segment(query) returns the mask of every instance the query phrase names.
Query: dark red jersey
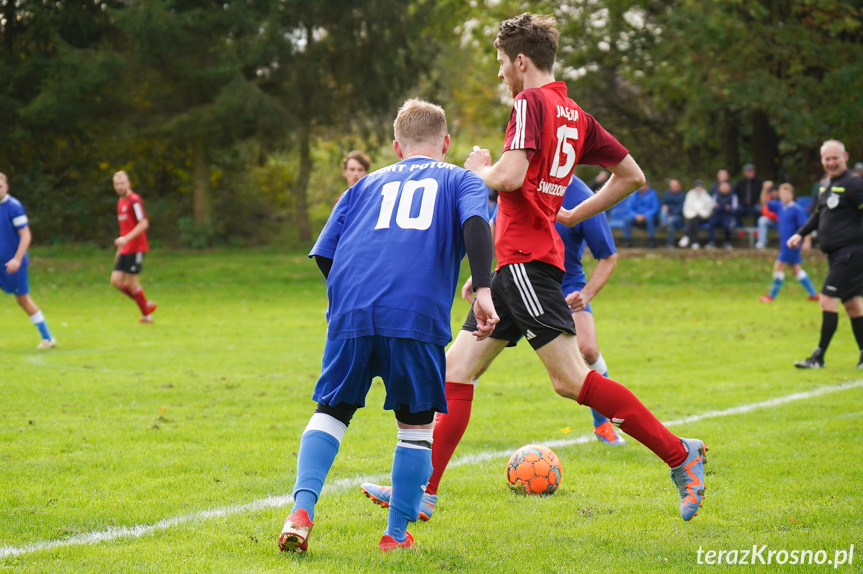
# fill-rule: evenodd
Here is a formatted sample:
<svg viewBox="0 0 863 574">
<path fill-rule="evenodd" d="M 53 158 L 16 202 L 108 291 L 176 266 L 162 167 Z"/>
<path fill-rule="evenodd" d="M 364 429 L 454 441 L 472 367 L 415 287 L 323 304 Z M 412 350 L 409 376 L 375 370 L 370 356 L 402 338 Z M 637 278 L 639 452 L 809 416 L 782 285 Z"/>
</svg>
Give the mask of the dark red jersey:
<svg viewBox="0 0 863 574">
<path fill-rule="evenodd" d="M 524 90 L 516 96 L 507 129 L 504 150 L 526 150 L 530 162 L 523 186 L 515 192 L 500 192 L 498 200 L 499 210 L 497 218 L 496 243 L 498 266 L 539 260 L 564 269 L 564 247 L 555 227 L 555 219 L 577 163 L 606 166 L 619 164 L 629 152 L 620 144 L 590 116 L 568 97 L 565 82 L 557 81 L 541 87 Z"/>
<path fill-rule="evenodd" d="M 126 196 L 120 198 L 118 202 L 118 218 L 121 235 L 126 235 L 131 232 L 140 221 L 146 219 L 143 203 L 140 197 L 135 192 L 131 192 Z M 121 249 L 121 254 L 148 252 L 148 244 L 146 236 L 146 231 L 124 245 Z"/>
</svg>

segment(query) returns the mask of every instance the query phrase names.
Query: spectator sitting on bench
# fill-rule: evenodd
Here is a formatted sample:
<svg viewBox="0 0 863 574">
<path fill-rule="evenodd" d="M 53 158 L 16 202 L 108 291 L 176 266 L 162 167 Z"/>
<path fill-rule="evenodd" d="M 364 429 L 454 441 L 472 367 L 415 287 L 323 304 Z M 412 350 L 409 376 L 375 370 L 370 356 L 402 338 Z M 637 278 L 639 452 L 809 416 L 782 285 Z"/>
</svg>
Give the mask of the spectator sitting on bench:
<svg viewBox="0 0 863 574">
<path fill-rule="evenodd" d="M 713 199 L 704 187 L 701 179 L 694 180 L 694 186 L 686 195 L 683 208 L 683 213 L 688 225 L 687 235 L 683 236 L 678 244 L 681 248 L 689 246 L 691 241 L 692 249 L 700 249 L 699 234 L 699 226 L 710 218 L 713 210 Z"/>
<path fill-rule="evenodd" d="M 668 188 L 663 194 L 660 212 L 660 220 L 662 225 L 667 227 L 667 246 L 673 248 L 675 244 L 675 231 L 678 229 L 684 229 L 685 223 L 683 212 L 683 208 L 685 197 L 679 180 L 675 179 L 671 179 L 668 184 Z"/>
<path fill-rule="evenodd" d="M 732 249 L 732 231 L 736 224 L 736 219 L 735 215 L 738 209 L 738 199 L 736 195 L 732 193 L 731 185 L 727 182 L 722 182 L 719 187 L 719 191 L 713 198 L 713 214 L 708 223 L 708 248 L 715 248 L 715 228 L 722 227 L 725 232 L 725 248 Z"/>
<path fill-rule="evenodd" d="M 650 186 L 648 181 L 627 199 L 628 211 L 625 216 L 623 233 L 625 247 L 632 247 L 632 227 L 636 226 L 647 230 L 649 238 L 649 247 L 653 248 L 657 247 L 656 236 L 656 224 L 660 206 L 659 198 L 657 192 Z"/>
<path fill-rule="evenodd" d="M 754 164 L 748 163 L 742 167 L 744 177 L 735 185 L 734 192 L 738 200 L 738 206 L 736 214 L 742 225 L 746 225 L 745 219 L 752 218 L 752 224 L 756 224 L 758 218 L 761 214 L 761 207 L 759 203 L 762 181 L 756 177 L 756 170 Z"/>
</svg>

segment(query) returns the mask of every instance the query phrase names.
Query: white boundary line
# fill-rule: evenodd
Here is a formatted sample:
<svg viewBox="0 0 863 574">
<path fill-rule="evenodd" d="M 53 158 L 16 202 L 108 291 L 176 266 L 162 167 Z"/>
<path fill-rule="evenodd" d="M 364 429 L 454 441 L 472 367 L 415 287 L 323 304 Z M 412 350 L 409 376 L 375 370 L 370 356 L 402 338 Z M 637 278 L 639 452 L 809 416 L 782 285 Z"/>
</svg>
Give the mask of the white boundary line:
<svg viewBox="0 0 863 574">
<path fill-rule="evenodd" d="M 190 522 L 273 508 L 285 507 L 293 502 L 293 497 L 287 494 L 259 499 L 249 503 L 196 512 L 165 519 L 150 525 L 141 525 L 129 527 L 114 527 L 75 536 L 62 540 L 51 540 L 33 543 L 18 547 L 0 546 L 0 559 L 61 547 L 91 544 L 123 538 L 135 538 Z M 842 391 L 863 387 L 863 379 L 834 385 L 819 387 L 810 391 L 797 393 L 721 410 L 710 411 L 703 413 L 663 423 L 669 427 L 715 418 L 737 415 Z M 324 493 L 335 493 L 347 491 L 363 482 L 379 482 L 390 478 L 388 474 L 342 478 L 325 486 Z M 465 465 L 476 464 L 511 455 L 511 450 L 503 451 L 492 451 L 459 457 L 448 464 L 449 468 Z M 596 439 L 591 434 L 568 439 L 560 439 L 541 442 L 548 447 L 562 447 L 587 443 Z"/>
</svg>

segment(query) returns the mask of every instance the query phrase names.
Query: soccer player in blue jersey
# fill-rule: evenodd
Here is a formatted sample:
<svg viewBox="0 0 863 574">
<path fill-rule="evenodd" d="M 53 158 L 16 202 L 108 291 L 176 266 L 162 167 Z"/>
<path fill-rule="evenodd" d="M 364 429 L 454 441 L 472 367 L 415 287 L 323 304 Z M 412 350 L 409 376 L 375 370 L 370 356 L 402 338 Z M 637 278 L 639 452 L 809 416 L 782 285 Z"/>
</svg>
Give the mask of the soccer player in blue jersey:
<svg viewBox="0 0 863 574">
<path fill-rule="evenodd" d="M 601 213 L 570 227 L 557 222 L 555 226 L 565 246 L 565 271 L 562 282 L 563 293 L 571 309 L 576 328 L 578 346 L 589 368 L 607 377 L 608 369 L 597 343 L 596 328 L 590 302 L 609 279 L 616 265 L 617 256 L 613 236 L 606 215 Z M 607 418 L 592 408 L 595 436 L 603 443 L 621 446 L 627 444 Z M 574 176 L 564 195 L 563 209 L 571 209 L 595 194 L 578 178 Z M 590 248 L 591 252 L 597 263 L 589 279 L 585 275 L 582 264 L 583 255 L 586 246 Z"/>
<path fill-rule="evenodd" d="M 25 209 L 19 201 L 8 193 L 9 187 L 6 175 L 0 172 L 0 289 L 15 296 L 16 301 L 27 314 L 42 337 L 37 349 L 47 349 L 55 347 L 56 343 L 51 334 L 43 314 L 29 295 L 28 270 L 28 259 L 27 252 L 32 238 Z"/>
<path fill-rule="evenodd" d="M 762 190 L 761 205 L 767 204 L 769 210 L 778 215 L 779 242 L 780 246 L 779 254 L 774 265 L 772 283 L 768 294 L 759 297 L 759 301 L 769 303 L 777 297 L 785 279 L 785 268 L 789 267 L 808 294 L 808 301 L 818 301 L 818 295 L 811 279 L 802 267 L 801 247 L 791 248 L 786 243 L 791 236 L 809 220 L 808 211 L 794 201 L 794 191 L 792 185 L 788 183 L 782 183 L 779 188 L 779 200 L 769 200 L 769 190 Z"/>
<path fill-rule="evenodd" d="M 394 149 L 401 161 L 365 176 L 341 196 L 311 252 L 327 279 L 328 325 L 322 371 L 312 396 L 318 405 L 303 434 L 298 453 L 293 512 L 286 518 L 278 543 L 282 551 L 305 552 L 322 486 L 355 410 L 363 406 L 373 377 L 380 376 L 386 387 L 385 409 L 394 411 L 399 433 L 392 466 L 393 488 L 387 527 L 378 545 L 383 551 L 413 547 L 413 538 L 406 530 L 408 522 L 418 519 L 420 501 L 432 470 L 431 446 L 435 413 L 448 411 L 444 386 L 445 346 L 451 339 L 450 312 L 462 257 L 468 253 L 478 297 L 473 308 L 479 319 L 474 335 L 479 339 L 487 338 L 498 320 L 490 294 L 493 246 L 487 219 L 487 187 L 476 174 L 443 161 L 450 142 L 443 108 L 420 100 L 408 100 L 400 109 L 394 123 Z"/>
</svg>

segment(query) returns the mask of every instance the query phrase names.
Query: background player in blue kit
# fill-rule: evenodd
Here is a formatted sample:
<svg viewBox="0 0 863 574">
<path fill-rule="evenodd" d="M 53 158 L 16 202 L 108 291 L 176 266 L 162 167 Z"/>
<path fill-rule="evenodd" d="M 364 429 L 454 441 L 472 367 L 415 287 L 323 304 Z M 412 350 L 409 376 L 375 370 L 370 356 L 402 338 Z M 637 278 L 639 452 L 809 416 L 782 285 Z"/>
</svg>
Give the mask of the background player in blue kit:
<svg viewBox="0 0 863 574">
<path fill-rule="evenodd" d="M 29 295 L 28 270 L 28 259 L 27 252 L 32 238 L 25 209 L 19 201 L 8 193 L 8 181 L 5 174 L 0 173 L 0 289 L 9 294 L 15 295 L 16 301 L 27 314 L 40 333 L 42 339 L 36 348 L 45 349 L 55 347 L 56 343 L 52 336 L 42 313 Z"/>
<path fill-rule="evenodd" d="M 792 185 L 784 182 L 779 188 L 779 200 L 769 200 L 769 190 L 762 190 L 761 205 L 767 204 L 769 210 L 778 215 L 778 222 L 780 250 L 774 265 L 772 282 L 769 293 L 758 298 L 760 302 L 773 302 L 782 287 L 785 277 L 785 268 L 789 267 L 808 294 L 808 300 L 818 301 L 817 291 L 805 270 L 801 266 L 802 260 L 800 247 L 794 248 L 789 247 L 785 244 L 791 236 L 807 222 L 809 215 L 805 209 L 794 201 L 794 191 Z"/>
<path fill-rule="evenodd" d="M 562 281 L 563 293 L 571 309 L 576 328 L 578 346 L 589 368 L 607 377 L 608 369 L 598 347 L 595 323 L 590 302 L 609 279 L 616 265 L 617 255 L 611 228 L 604 213 L 600 213 L 571 227 L 558 223 L 554 224 L 565 246 L 565 271 Z M 622 446 L 626 443 L 606 417 L 591 408 L 594 421 L 594 433 L 598 440 L 608 444 Z M 571 209 L 594 195 L 583 181 L 574 176 L 564 195 L 563 209 Z M 586 245 L 598 261 L 588 280 L 583 269 L 582 260 Z"/>
<path fill-rule="evenodd" d="M 418 100 L 409 100 L 401 107 L 394 123 L 394 150 L 402 161 L 365 176 L 341 196 L 311 252 L 327 279 L 328 329 L 322 371 L 312 397 L 319 404 L 302 435 L 298 456 L 293 508 L 278 539 L 281 551 L 306 552 L 316 504 L 347 427 L 356 409 L 363 406 L 373 377 L 381 376 L 386 388 L 385 410 L 394 410 L 399 430 L 392 468 L 393 490 L 386 530 L 378 545 L 381 550 L 413 547 L 413 538 L 406 530 L 408 522 L 417 520 L 421 498 L 432 469 L 431 452 L 434 413 L 448 411 L 444 388 L 445 346 L 451 339 L 450 312 L 462 258 L 467 251 L 478 295 L 473 309 L 480 320 L 474 335 L 482 340 L 490 334 L 497 320 L 490 292 L 493 247 L 488 223 L 487 187 L 476 174 L 442 161 L 450 144 L 443 108 Z"/>
</svg>

